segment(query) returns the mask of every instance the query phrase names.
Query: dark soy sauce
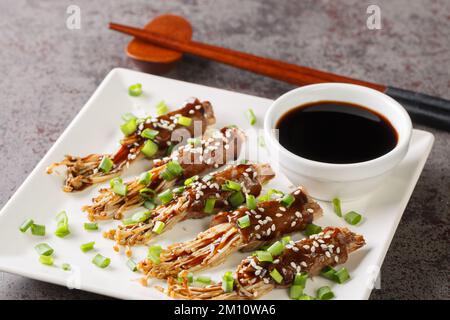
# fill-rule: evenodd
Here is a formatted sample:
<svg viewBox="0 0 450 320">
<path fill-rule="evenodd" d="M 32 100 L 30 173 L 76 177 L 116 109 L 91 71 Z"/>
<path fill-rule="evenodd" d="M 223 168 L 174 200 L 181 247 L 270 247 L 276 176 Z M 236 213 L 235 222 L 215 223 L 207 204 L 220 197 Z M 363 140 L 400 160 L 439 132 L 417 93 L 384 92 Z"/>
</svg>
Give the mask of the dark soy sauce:
<svg viewBox="0 0 450 320">
<path fill-rule="evenodd" d="M 308 159 L 321 162 L 343 164 L 362 162 L 374 159 L 387 153 L 395 147 L 398 139 L 396 131 L 391 124 L 385 117 L 362 106 L 342 102 L 330 101 L 322 101 L 296 107 L 281 116 L 276 125 L 279 130 L 279 142 L 287 149 L 295 154 Z"/>
</svg>

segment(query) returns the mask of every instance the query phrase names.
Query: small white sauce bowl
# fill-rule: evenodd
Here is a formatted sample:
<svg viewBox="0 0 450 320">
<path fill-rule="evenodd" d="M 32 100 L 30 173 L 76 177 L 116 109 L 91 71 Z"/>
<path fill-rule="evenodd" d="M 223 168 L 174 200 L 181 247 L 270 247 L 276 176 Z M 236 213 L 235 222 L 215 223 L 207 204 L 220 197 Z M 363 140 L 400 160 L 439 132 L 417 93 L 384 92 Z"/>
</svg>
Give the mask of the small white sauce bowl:
<svg viewBox="0 0 450 320">
<path fill-rule="evenodd" d="M 323 83 L 301 87 L 288 92 L 274 101 L 265 115 L 264 126 L 265 141 L 272 155 L 276 160 L 280 169 L 294 185 L 302 185 L 306 187 L 312 197 L 322 200 L 329 201 L 336 197 L 344 201 L 354 200 L 363 196 L 374 190 L 392 170 L 404 157 L 408 150 L 412 132 L 412 125 L 410 117 L 404 108 L 396 101 L 390 97 L 378 91 L 365 87 L 356 85 L 339 83 Z M 319 101 L 335 101 L 351 103 L 361 105 L 387 118 L 398 133 L 398 142 L 394 149 L 384 155 L 369 161 L 346 164 L 338 164 L 326 163 L 310 160 L 297 155 L 284 148 L 278 141 L 276 125 L 281 116 L 295 107 Z"/>
</svg>

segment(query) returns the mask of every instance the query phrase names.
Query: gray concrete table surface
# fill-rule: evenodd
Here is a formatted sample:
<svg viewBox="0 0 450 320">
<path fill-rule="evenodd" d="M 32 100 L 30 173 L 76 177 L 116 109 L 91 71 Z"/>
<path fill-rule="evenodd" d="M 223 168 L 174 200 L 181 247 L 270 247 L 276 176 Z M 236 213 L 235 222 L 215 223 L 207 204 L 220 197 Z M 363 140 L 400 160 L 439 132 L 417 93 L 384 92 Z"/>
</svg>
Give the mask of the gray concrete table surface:
<svg viewBox="0 0 450 320">
<path fill-rule="evenodd" d="M 450 99 L 450 0 L 344 1 L 325 0 L 283 1 L 197 0 L 175 1 L 55 1 L 8 0 L 0 2 L 0 134 L 0 206 L 4 205 L 78 112 L 108 72 L 115 67 L 137 68 L 123 53 L 128 37 L 107 30 L 107 22 L 112 21 L 139 26 L 161 13 L 173 13 L 188 17 L 194 28 L 194 39 L 354 77 L 422 92 Z M 415 124 L 435 135 L 435 145 L 398 228 L 384 262 L 381 274 L 381 288 L 373 291 L 370 299 L 448 299 L 448 281 L 449 271 L 448 218 L 450 210 L 450 134 Z M 167 77 L 275 99 L 293 86 L 202 59 L 186 57 Z M 104 297 L 3 273 L 0 277 L 0 299 L 96 299 Z M 81 30 L 66 29 L 66 8 L 73 3 L 81 8 Z M 377 4 L 381 10 L 382 30 L 369 30 L 366 25 L 368 4 Z"/>
</svg>

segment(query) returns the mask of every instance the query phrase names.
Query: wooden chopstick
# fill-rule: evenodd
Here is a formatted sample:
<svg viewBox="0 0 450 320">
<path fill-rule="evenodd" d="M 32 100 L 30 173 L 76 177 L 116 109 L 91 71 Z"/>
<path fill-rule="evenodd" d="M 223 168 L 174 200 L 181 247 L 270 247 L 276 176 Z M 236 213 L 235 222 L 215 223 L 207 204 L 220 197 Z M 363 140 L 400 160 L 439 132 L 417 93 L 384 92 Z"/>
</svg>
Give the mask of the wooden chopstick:
<svg viewBox="0 0 450 320">
<path fill-rule="evenodd" d="M 198 56 L 233 66 L 297 85 L 302 85 L 327 82 L 342 82 L 363 85 L 381 91 L 386 91 L 386 86 L 342 76 L 301 66 L 296 65 L 273 59 L 260 57 L 258 56 L 225 48 L 193 41 L 178 41 L 162 35 L 145 30 L 137 28 L 114 23 L 110 23 L 109 28 L 113 30 L 121 32 L 166 48 Z"/>
</svg>

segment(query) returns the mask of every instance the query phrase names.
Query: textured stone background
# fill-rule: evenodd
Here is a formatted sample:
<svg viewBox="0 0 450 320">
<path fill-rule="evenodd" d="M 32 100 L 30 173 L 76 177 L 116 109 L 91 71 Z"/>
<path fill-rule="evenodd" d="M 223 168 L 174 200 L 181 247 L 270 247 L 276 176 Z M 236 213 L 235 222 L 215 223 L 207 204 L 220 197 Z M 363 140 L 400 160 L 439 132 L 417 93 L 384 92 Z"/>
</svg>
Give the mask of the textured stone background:
<svg viewBox="0 0 450 320">
<path fill-rule="evenodd" d="M 198 40 L 255 53 L 355 77 L 450 98 L 450 0 L 427 0 L 365 1 L 357 0 L 249 1 L 233 0 L 195 1 L 89 1 L 85 0 L 57 1 L 5 0 L 0 2 L 0 68 L 2 75 L 0 82 L 0 207 L 6 202 L 84 104 L 109 70 L 115 67 L 136 68 L 122 51 L 129 38 L 107 30 L 107 22 L 114 21 L 139 26 L 158 14 L 173 13 L 185 16 L 192 22 Z M 448 286 L 449 271 L 448 218 L 450 210 L 450 134 L 417 125 L 436 134 L 435 145 L 394 238 L 382 269 L 381 290 L 373 290 L 372 299 L 449 299 Z M 222 65 L 193 58 L 187 58 L 167 77 L 273 98 L 289 90 L 292 86 Z M 8 274 L 0 274 L 0 299 L 81 299 L 102 297 Z M 65 27 L 66 9 L 70 3 L 81 6 L 82 30 L 72 31 Z M 369 4 L 379 4 L 382 12 L 382 30 L 372 31 L 366 28 L 366 9 Z"/>
</svg>

